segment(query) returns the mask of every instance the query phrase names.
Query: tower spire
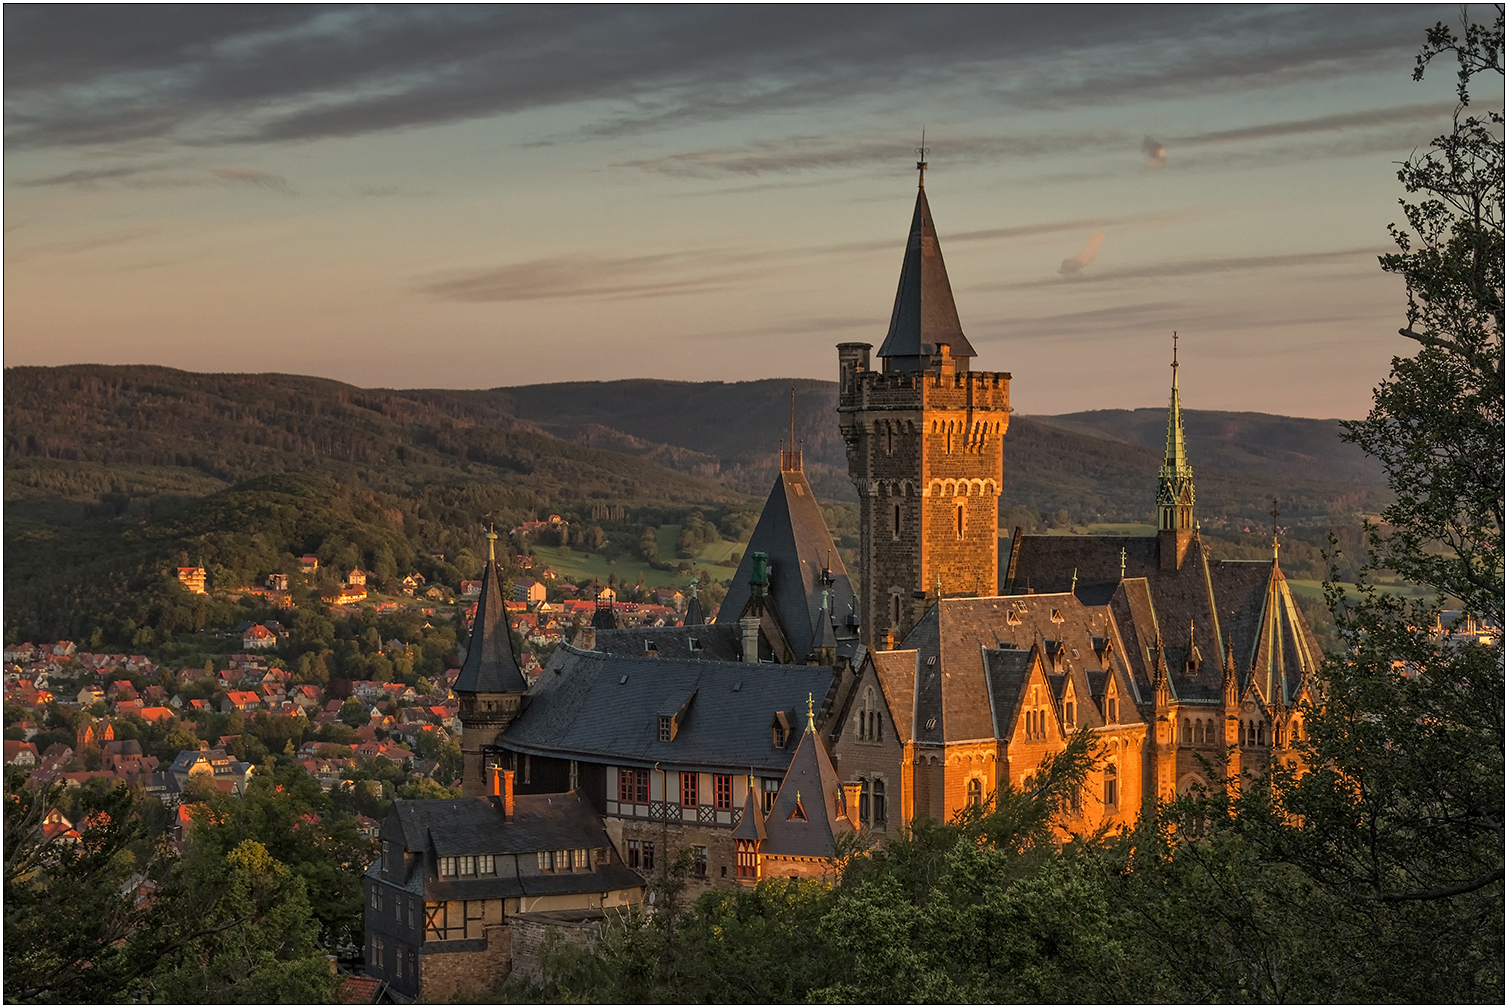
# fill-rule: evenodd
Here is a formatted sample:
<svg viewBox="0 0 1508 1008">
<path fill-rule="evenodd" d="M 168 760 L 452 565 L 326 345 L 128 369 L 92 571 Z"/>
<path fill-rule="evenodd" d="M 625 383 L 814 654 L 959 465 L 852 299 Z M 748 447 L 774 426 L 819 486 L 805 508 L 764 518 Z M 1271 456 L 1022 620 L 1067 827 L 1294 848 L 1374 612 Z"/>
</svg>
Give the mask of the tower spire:
<svg viewBox="0 0 1508 1008">
<path fill-rule="evenodd" d="M 944 344 L 958 371 L 967 371 L 976 352 L 963 332 L 924 188 L 925 147 L 919 147 L 918 154 L 919 189 L 889 327 L 878 354 L 886 371 L 919 371 L 939 366 Z"/>
<path fill-rule="evenodd" d="M 1279 529 L 1278 520 L 1280 516 L 1280 512 L 1278 508 L 1278 501 L 1276 497 L 1273 500 L 1273 509 L 1269 513 L 1273 519 L 1273 536 L 1272 540 L 1273 558 L 1274 567 L 1278 564 L 1279 546 Z"/>
<path fill-rule="evenodd" d="M 928 166 L 926 160 L 926 156 L 929 150 L 925 143 L 925 128 L 923 125 L 922 132 L 922 145 L 915 149 L 918 156 L 917 167 L 919 174 L 918 187 L 923 190 L 924 184 L 925 171 Z"/>
<path fill-rule="evenodd" d="M 1173 339 L 1172 381 L 1165 452 L 1158 480 L 1158 495 L 1159 531 L 1192 532 L 1194 525 L 1194 486 L 1192 468 L 1188 460 L 1178 381 L 1177 335 L 1174 331 Z"/>
</svg>

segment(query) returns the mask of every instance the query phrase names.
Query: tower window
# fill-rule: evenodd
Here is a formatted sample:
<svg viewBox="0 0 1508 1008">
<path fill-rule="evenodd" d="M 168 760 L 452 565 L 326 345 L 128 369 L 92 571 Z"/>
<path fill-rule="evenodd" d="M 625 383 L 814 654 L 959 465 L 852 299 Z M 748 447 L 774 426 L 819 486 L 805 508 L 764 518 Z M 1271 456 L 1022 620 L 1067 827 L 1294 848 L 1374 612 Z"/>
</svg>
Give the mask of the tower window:
<svg viewBox="0 0 1508 1008">
<path fill-rule="evenodd" d="M 959 538 L 963 538 L 965 523 L 964 506 L 960 504 L 956 508 L 956 533 Z"/>
<path fill-rule="evenodd" d="M 901 619 L 901 599 L 899 594 L 892 594 L 893 625 L 898 627 Z"/>
<path fill-rule="evenodd" d="M 901 505 L 897 503 L 893 505 L 893 538 L 899 540 L 901 536 Z"/>
<path fill-rule="evenodd" d="M 968 781 L 967 790 L 967 800 L 969 805 L 976 806 L 982 804 L 982 786 L 981 781 L 977 778 L 973 778 Z"/>
<path fill-rule="evenodd" d="M 886 452 L 888 456 L 894 453 L 894 426 L 887 424 L 886 431 Z"/>
</svg>

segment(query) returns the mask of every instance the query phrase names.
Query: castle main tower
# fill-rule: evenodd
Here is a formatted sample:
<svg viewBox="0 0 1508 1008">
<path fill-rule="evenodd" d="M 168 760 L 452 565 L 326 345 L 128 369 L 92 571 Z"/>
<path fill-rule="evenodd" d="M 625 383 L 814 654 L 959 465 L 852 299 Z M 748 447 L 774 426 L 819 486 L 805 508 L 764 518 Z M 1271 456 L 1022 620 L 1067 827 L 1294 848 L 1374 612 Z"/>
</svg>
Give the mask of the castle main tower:
<svg viewBox="0 0 1508 1008">
<path fill-rule="evenodd" d="M 925 161 L 920 161 L 918 195 L 888 334 L 879 351 L 881 370 L 871 370 L 869 343 L 840 343 L 840 426 L 846 442 L 849 472 L 860 498 L 860 611 L 862 639 L 873 648 L 904 638 L 936 596 L 998 594 L 998 501 L 1002 487 L 1002 439 L 1009 423 L 1009 373 L 970 370 L 975 351 L 962 330 L 924 190 Z"/>
</svg>

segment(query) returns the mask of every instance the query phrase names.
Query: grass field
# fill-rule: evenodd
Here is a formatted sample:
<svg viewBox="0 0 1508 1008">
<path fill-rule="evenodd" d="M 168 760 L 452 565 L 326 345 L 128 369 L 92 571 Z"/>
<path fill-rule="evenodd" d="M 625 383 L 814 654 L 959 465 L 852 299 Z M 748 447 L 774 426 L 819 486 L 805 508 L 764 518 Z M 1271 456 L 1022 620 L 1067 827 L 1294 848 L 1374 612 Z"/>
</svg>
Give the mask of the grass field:
<svg viewBox="0 0 1508 1008">
<path fill-rule="evenodd" d="M 688 577 L 675 571 L 655 570 L 638 558 L 624 556 L 612 562 L 602 555 L 571 548 L 535 546 L 533 552 L 537 562 L 555 569 L 568 579 L 579 581 L 584 578 L 595 578 L 605 584 L 610 574 L 616 574 L 620 582 L 636 583 L 641 575 L 647 587 L 685 587 Z M 695 566 L 706 570 L 714 580 L 730 580 L 736 572 L 736 565 L 728 563 L 731 553 L 743 550 L 743 544 L 721 541 L 702 549 L 692 561 Z M 678 525 L 664 525 L 657 528 L 656 535 L 662 559 L 678 563 L 676 556 L 676 544 L 682 528 Z"/>
</svg>

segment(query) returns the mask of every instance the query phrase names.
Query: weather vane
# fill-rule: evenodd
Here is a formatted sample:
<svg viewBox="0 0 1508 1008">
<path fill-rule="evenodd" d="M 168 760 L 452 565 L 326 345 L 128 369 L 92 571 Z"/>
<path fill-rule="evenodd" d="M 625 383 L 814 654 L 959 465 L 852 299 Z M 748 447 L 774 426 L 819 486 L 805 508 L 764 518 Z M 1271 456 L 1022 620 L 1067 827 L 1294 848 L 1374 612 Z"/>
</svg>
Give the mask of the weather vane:
<svg viewBox="0 0 1508 1008">
<path fill-rule="evenodd" d="M 1278 521 L 1280 514 L 1278 507 L 1278 501 L 1276 497 L 1273 500 L 1273 508 L 1269 513 L 1273 519 L 1273 550 L 1274 560 L 1276 561 L 1278 555 L 1279 543 L 1279 528 Z"/>
<path fill-rule="evenodd" d="M 927 165 L 926 157 L 929 151 L 925 143 L 925 128 L 923 125 L 921 145 L 915 149 L 918 156 L 917 166 L 919 173 L 919 186 L 924 185 L 924 176 Z"/>
</svg>

